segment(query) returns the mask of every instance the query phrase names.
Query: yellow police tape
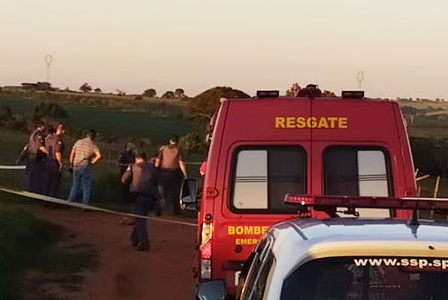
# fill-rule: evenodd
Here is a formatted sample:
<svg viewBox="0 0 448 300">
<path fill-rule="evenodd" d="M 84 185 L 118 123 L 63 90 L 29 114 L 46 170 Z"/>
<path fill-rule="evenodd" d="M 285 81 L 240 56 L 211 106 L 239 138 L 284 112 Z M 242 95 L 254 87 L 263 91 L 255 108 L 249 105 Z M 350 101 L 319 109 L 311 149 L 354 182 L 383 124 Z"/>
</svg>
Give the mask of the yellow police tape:
<svg viewBox="0 0 448 300">
<path fill-rule="evenodd" d="M 111 210 L 83 204 L 79 203 L 71 202 L 61 199 L 44 195 L 33 193 L 25 191 L 16 191 L 11 189 L 0 187 L 0 191 L 21 196 L 35 199 L 43 201 L 72 207 L 111 214 L 129 217 L 139 218 L 154 221 L 182 225 L 196 227 L 197 225 L 193 223 L 174 220 L 162 218 L 158 218 L 139 215 L 129 213 L 125 213 Z"/>
</svg>

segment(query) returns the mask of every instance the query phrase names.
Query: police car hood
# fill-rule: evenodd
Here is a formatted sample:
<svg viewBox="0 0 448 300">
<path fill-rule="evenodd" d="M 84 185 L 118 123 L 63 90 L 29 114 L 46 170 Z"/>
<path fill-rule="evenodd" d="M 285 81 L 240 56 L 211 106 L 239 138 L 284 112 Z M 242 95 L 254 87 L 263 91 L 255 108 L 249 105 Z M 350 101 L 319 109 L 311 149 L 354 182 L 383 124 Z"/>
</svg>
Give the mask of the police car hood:
<svg viewBox="0 0 448 300">
<path fill-rule="evenodd" d="M 339 219 L 317 220 L 306 220 L 288 221 L 277 224 L 271 230 L 277 242 L 273 246 L 274 256 L 285 258 L 290 262 L 327 257 L 358 256 L 438 256 L 448 257 L 448 224 L 429 222 L 422 222 L 418 225 L 409 225 L 409 221 L 397 220 Z"/>
<path fill-rule="evenodd" d="M 420 221 L 418 225 L 410 225 L 410 220 L 370 219 L 357 219 L 337 218 L 335 219 L 325 219 L 321 220 L 313 219 L 304 219 L 278 224 L 282 227 L 290 225 L 293 228 L 305 239 L 310 240 L 319 240 L 333 238 L 365 239 L 374 240 L 378 239 L 397 240 L 441 240 L 448 241 L 448 224 L 426 221 Z"/>
</svg>

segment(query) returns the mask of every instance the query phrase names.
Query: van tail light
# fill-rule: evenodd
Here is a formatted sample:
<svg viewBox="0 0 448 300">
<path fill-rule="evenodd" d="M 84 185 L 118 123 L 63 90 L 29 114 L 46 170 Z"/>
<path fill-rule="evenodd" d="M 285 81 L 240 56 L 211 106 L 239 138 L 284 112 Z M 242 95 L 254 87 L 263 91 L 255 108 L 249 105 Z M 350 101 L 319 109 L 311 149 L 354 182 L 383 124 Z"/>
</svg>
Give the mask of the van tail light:
<svg viewBox="0 0 448 300">
<path fill-rule="evenodd" d="M 205 221 L 202 225 L 201 240 L 200 251 L 201 259 L 201 263 L 200 267 L 201 271 L 201 279 L 211 279 L 211 265 L 212 249 L 212 245 L 213 227 L 211 223 L 205 223 Z"/>
<path fill-rule="evenodd" d="M 205 244 L 206 245 L 201 246 L 201 258 L 204 259 L 211 259 L 212 249 L 211 245 L 211 241 L 210 241 Z"/>
</svg>

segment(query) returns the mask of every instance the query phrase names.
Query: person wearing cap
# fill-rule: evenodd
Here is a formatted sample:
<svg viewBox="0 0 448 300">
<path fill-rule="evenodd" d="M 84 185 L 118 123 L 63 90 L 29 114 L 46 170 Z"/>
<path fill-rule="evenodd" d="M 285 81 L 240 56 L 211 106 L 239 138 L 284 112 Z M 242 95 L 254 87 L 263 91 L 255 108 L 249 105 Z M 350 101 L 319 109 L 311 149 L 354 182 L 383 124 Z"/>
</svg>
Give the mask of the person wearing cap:
<svg viewBox="0 0 448 300">
<path fill-rule="evenodd" d="M 88 205 L 90 200 L 92 173 L 91 167 L 100 160 L 101 156 L 100 150 L 94 142 L 96 135 L 96 131 L 92 129 L 87 132 L 86 138 L 76 141 L 70 153 L 70 168 L 73 173 L 73 183 L 69 194 L 68 201 L 75 201 L 80 187 L 82 188 L 82 203 Z"/>
<path fill-rule="evenodd" d="M 181 151 L 178 146 L 178 135 L 173 135 L 169 140 L 169 144 L 161 147 L 159 153 L 158 157 L 155 163 L 155 168 L 160 168 L 159 177 L 159 190 L 160 198 L 156 206 L 156 214 L 160 214 L 163 206 L 170 207 L 172 212 L 176 214 L 179 213 L 180 209 L 178 198 L 179 198 L 180 186 L 183 178 L 182 177 L 187 175 L 186 167 L 182 159 Z"/>
<path fill-rule="evenodd" d="M 63 165 L 62 157 L 64 150 L 64 144 L 62 138 L 65 132 L 63 123 L 59 123 L 55 129 L 52 127 L 49 128 L 48 133 L 49 133 L 45 139 L 45 146 L 49 152 L 47 157 L 46 164 L 46 169 L 45 180 L 46 184 L 45 189 L 45 194 L 54 197 L 58 197 Z"/>
<path fill-rule="evenodd" d="M 146 153 L 142 152 L 136 155 L 134 164 L 128 166 L 121 178 L 123 184 L 129 184 L 130 188 L 130 198 L 134 208 L 133 211 L 136 215 L 146 216 L 153 207 L 157 196 L 157 179 L 155 167 L 147 161 Z M 150 246 L 147 230 L 146 219 L 140 218 L 135 218 L 134 222 L 134 226 L 130 237 L 132 246 L 139 251 L 145 251 L 149 250 Z"/>
<path fill-rule="evenodd" d="M 43 179 L 43 175 L 45 171 L 45 161 L 48 151 L 45 145 L 45 139 L 44 134 L 45 126 L 43 122 L 39 121 L 36 125 L 36 129 L 32 133 L 29 138 L 27 146 L 28 159 L 29 179 L 28 177 L 29 191 L 31 192 L 43 194 L 45 183 Z"/>
</svg>

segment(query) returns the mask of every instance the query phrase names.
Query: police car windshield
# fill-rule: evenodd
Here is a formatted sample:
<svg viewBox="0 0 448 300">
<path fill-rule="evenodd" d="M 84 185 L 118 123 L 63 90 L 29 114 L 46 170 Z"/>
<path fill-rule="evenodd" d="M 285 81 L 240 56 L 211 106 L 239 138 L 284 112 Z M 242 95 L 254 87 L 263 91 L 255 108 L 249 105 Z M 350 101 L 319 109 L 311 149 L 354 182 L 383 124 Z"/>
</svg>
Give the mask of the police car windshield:
<svg viewBox="0 0 448 300">
<path fill-rule="evenodd" d="M 289 276 L 284 282 L 281 294 L 281 300 L 320 299 L 324 300 L 334 299 L 359 300 L 364 299 L 387 300 L 448 299 L 448 287 L 446 283 L 448 279 L 448 258 L 371 257 L 346 257 L 342 258 L 328 258 L 311 261 L 300 267 Z"/>
</svg>

